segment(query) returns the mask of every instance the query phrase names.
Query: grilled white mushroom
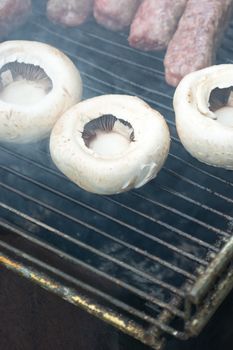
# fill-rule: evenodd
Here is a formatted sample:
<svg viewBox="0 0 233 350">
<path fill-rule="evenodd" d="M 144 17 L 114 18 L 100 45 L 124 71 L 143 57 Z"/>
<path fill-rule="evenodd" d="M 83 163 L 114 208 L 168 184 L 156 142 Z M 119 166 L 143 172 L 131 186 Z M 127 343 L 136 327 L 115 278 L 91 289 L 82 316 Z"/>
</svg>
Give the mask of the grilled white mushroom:
<svg viewBox="0 0 233 350">
<path fill-rule="evenodd" d="M 168 127 L 163 117 L 144 102 L 136 97 L 124 95 L 104 95 L 81 102 L 67 111 L 56 123 L 52 131 L 50 141 L 50 150 L 52 159 L 59 169 L 70 179 L 85 190 L 99 194 L 111 194 L 123 192 L 131 189 L 140 187 L 155 177 L 161 168 L 168 154 L 170 139 Z"/>
<path fill-rule="evenodd" d="M 80 101 L 82 92 L 82 84 L 79 72 L 69 58 L 60 51 L 55 48 L 43 43 L 28 41 L 8 41 L 0 44 L 0 141 L 5 141 L 23 143 L 35 141 L 46 136 L 49 132 L 58 118 L 70 107 Z"/>
<path fill-rule="evenodd" d="M 174 97 L 174 106 L 176 117 L 176 125 L 179 136 L 182 143 L 189 153 L 199 160 L 207 164 L 228 169 L 233 169 L 233 107 L 231 89 L 233 86 L 233 64 L 225 64 L 223 65 L 218 65 L 203 69 L 189 74 L 183 78 L 176 90 Z"/>
</svg>

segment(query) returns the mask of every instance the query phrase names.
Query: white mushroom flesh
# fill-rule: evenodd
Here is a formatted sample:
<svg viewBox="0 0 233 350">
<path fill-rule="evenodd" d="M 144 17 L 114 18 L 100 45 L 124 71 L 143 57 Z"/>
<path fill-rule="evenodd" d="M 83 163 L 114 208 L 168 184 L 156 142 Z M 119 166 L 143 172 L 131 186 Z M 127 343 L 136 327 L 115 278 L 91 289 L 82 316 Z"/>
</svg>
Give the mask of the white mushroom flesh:
<svg viewBox="0 0 233 350">
<path fill-rule="evenodd" d="M 0 99 L 5 102 L 13 104 L 24 105 L 32 105 L 36 103 L 37 103 L 44 98 L 47 93 L 46 92 L 43 85 L 40 84 L 36 82 L 32 82 L 27 80 L 22 79 L 24 80 L 15 81 L 10 84 L 6 86 L 0 94 Z"/>
<path fill-rule="evenodd" d="M 115 132 L 111 131 L 113 132 L 97 132 L 97 134 L 93 141 L 90 142 L 90 144 L 89 148 L 93 150 L 96 153 L 104 157 L 106 156 L 109 157 L 119 155 L 124 152 L 128 148 L 130 141 L 124 137 L 124 136 L 119 133 Z"/>
<path fill-rule="evenodd" d="M 163 165 L 168 154 L 170 143 L 169 130 L 163 117 L 141 100 L 136 97 L 124 95 L 104 95 L 81 102 L 69 110 L 61 117 L 53 128 L 50 140 L 50 150 L 53 161 L 63 173 L 79 186 L 88 191 L 100 194 L 109 194 L 120 193 L 131 189 L 140 187 L 155 177 Z"/>
<path fill-rule="evenodd" d="M 47 136 L 58 118 L 69 108 L 80 101 L 82 93 L 82 81 L 78 70 L 65 54 L 53 47 L 43 43 L 30 41 L 22 41 L 8 41 L 0 44 L 0 140 L 10 142 L 23 143 L 36 141 Z"/>
<path fill-rule="evenodd" d="M 211 94 L 217 90 L 220 94 L 225 91 L 230 90 L 233 86 L 233 64 L 225 64 L 209 67 L 189 74 L 182 79 L 176 90 L 174 97 L 174 106 L 176 117 L 176 125 L 179 136 L 185 148 L 195 157 L 199 160 L 210 165 L 221 167 L 228 169 L 233 169 L 233 115 L 232 96 L 227 95 L 227 100 L 218 107 L 214 109 L 211 108 L 210 98 Z"/>
<path fill-rule="evenodd" d="M 129 146 L 131 141 L 131 133 L 133 136 L 133 130 L 131 125 L 126 125 L 128 124 L 125 120 L 120 121 L 115 117 L 111 115 L 105 116 L 98 118 L 93 120 L 95 127 L 91 127 L 92 135 L 94 131 L 94 135 L 87 146 L 100 156 L 110 158 L 121 154 L 125 152 Z"/>
<path fill-rule="evenodd" d="M 216 120 L 223 125 L 228 127 L 232 127 L 233 129 L 233 107 L 229 106 L 228 106 L 220 108 L 216 112 L 215 110 L 215 115 L 217 118 Z"/>
<path fill-rule="evenodd" d="M 7 103 L 21 105 L 32 105 L 37 103 L 44 98 L 47 94 L 52 88 L 52 83 L 49 78 L 41 67 L 30 64 L 20 63 L 16 61 L 14 62 L 10 62 L 2 67 L 0 71 L 0 81 L 1 85 L 0 94 L 0 99 Z"/>
</svg>

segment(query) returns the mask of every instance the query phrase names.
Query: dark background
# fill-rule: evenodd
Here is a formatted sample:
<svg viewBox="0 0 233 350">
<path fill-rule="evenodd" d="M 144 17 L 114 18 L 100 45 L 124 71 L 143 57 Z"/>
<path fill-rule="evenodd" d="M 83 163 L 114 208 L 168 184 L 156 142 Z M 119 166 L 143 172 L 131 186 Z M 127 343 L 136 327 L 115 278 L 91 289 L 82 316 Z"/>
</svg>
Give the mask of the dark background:
<svg viewBox="0 0 233 350">
<path fill-rule="evenodd" d="M 65 350 L 150 350 L 146 347 L 129 337 L 124 335 L 101 321 L 54 295 L 45 291 L 36 285 L 1 267 L 0 272 L 0 349 L 3 350 Z M 174 340 L 168 342 L 166 350 L 233 350 L 233 291 L 225 301 L 214 317 L 200 336 L 191 340 L 186 342 L 182 342 Z"/>
</svg>

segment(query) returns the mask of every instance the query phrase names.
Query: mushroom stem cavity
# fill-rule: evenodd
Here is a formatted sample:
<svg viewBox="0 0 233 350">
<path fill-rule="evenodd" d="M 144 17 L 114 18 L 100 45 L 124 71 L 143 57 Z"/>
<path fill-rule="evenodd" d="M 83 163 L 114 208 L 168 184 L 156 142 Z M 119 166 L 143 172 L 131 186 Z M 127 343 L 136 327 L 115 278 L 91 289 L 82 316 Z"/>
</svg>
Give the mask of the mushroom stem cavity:
<svg viewBox="0 0 233 350">
<path fill-rule="evenodd" d="M 221 108 L 216 111 L 215 110 L 216 119 L 219 123 L 228 127 L 232 127 L 233 129 L 233 107 L 229 106 L 226 106 Z"/>
<path fill-rule="evenodd" d="M 23 105 L 32 105 L 38 102 L 46 96 L 52 89 L 52 81 L 41 67 L 32 64 L 20 63 L 16 61 L 5 64 L 0 70 L 0 99 L 5 102 L 14 104 Z"/>
<path fill-rule="evenodd" d="M 176 118 L 176 125 L 179 137 L 186 150 L 193 156 L 206 164 L 233 170 L 233 95 L 232 91 L 233 87 L 233 64 L 224 64 L 209 67 L 189 74 L 183 78 L 176 89 L 173 102 Z"/>
<path fill-rule="evenodd" d="M 18 143 L 22 143 L 35 142 L 48 136 L 55 123 L 65 111 L 80 101 L 82 94 L 82 81 L 78 70 L 72 62 L 64 53 L 53 47 L 44 43 L 34 41 L 14 40 L 0 43 L 0 141 Z"/>
<path fill-rule="evenodd" d="M 209 109 L 214 113 L 216 121 L 226 126 L 228 126 L 233 127 L 233 112 L 232 97 L 231 93 L 232 91 L 232 87 L 227 87 L 229 88 L 222 88 L 224 89 L 216 88 L 211 91 L 209 102 Z"/>
<path fill-rule="evenodd" d="M 134 131 L 132 125 L 124 119 L 118 118 L 110 114 L 106 114 L 92 120 L 85 124 L 84 129 L 82 133 L 82 137 L 86 146 L 91 149 L 96 153 L 102 156 L 116 156 L 121 154 L 128 149 L 130 143 L 134 141 Z"/>
<path fill-rule="evenodd" d="M 53 128 L 50 139 L 50 151 L 52 159 L 57 166 L 66 176 L 83 189 L 95 193 L 108 195 L 127 191 L 133 188 L 138 188 L 155 178 L 167 158 L 170 144 L 170 137 L 169 130 L 165 121 L 158 111 L 154 110 L 142 100 L 134 96 L 124 95 L 102 95 L 78 103 L 61 116 Z"/>
<path fill-rule="evenodd" d="M 210 94 L 209 103 L 209 109 L 214 112 L 219 109 L 227 105 L 232 89 L 232 87 L 228 87 L 230 88 L 222 88 L 224 89 L 217 88 L 213 89 Z"/>
</svg>

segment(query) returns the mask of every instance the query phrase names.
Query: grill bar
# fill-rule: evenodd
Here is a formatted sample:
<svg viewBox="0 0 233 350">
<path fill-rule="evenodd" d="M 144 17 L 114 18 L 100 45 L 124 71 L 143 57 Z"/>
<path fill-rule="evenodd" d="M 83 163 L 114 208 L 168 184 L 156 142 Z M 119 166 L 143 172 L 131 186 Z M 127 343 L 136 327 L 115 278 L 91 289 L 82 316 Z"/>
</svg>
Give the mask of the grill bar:
<svg viewBox="0 0 233 350">
<path fill-rule="evenodd" d="M 151 239 L 152 241 L 156 242 L 177 253 L 189 259 L 197 262 L 202 265 L 207 265 L 208 263 L 202 259 L 199 258 L 174 246 L 174 245 L 168 243 L 137 228 L 132 226 L 125 223 L 124 225 L 136 232 L 147 238 Z M 160 221 L 159 224 L 176 233 L 183 234 L 183 232 L 182 231 L 172 227 L 167 224 Z M 47 172 L 51 172 L 56 175 L 61 177 L 65 180 L 67 180 L 64 176 L 59 173 L 47 168 L 46 169 Z M 204 246 L 214 251 L 218 251 L 212 246 L 208 246 L 210 245 L 203 243 Z M 33 161 L 30 160 L 30 163 L 37 165 L 41 168 L 45 170 L 45 166 L 39 165 Z M 192 240 L 192 236 L 187 235 L 186 237 L 187 237 L 191 240 Z M 26 196 L 23 192 L 19 193 L 24 197 L 26 197 Z M 33 202 L 37 201 L 36 199 L 32 198 L 31 199 Z M 118 202 L 119 206 L 124 206 L 124 205 Z M 9 188 L 8 189 L 8 190 L 13 191 L 13 189 Z M 2 184 L 0 184 L 4 187 L 6 186 Z M 97 232 L 96 228 L 93 229 Z M 63 215 L 63 213 L 60 214 Z M 114 220 L 114 218 L 111 219 Z M 86 223 L 83 224 L 86 225 Z"/>
<path fill-rule="evenodd" d="M 157 185 L 158 187 L 167 192 L 172 194 L 173 195 L 184 199 L 184 200 L 194 204 L 208 211 L 212 212 L 217 215 L 227 220 L 233 220 L 233 217 L 229 215 L 227 215 L 204 204 L 182 194 L 172 189 L 165 186 Z M 225 231 L 224 233 L 226 233 Z"/>
<path fill-rule="evenodd" d="M 106 82 L 102 82 L 104 81 L 100 79 L 92 76 L 92 75 L 85 73 L 84 72 L 83 76 L 89 78 L 91 81 L 104 84 L 106 86 L 111 88 L 115 87 L 111 84 Z M 144 89 L 149 92 L 158 94 L 160 96 L 166 97 L 168 96 L 164 94 L 154 90 L 146 88 L 148 89 Z M 131 93 L 130 90 L 125 89 L 121 88 L 120 87 L 119 92 L 126 94 L 130 94 Z M 135 83 L 130 82 L 131 86 L 132 85 L 137 88 L 139 87 L 139 85 Z M 129 82 L 128 80 L 121 77 L 120 79 L 124 82 L 127 83 Z M 152 99 L 148 99 L 148 101 L 152 102 L 153 101 Z M 110 74 L 115 77 L 115 74 L 113 73 Z M 103 69 L 104 72 L 107 73 L 107 71 Z M 174 125 L 173 123 L 172 125 Z M 119 80 L 119 77 L 118 78 Z"/>
<path fill-rule="evenodd" d="M 32 21 L 31 20 L 32 25 L 39 28 L 43 29 L 45 31 L 54 35 L 60 39 L 65 40 L 72 43 L 77 45 L 78 44 L 82 47 L 87 49 L 95 53 L 100 53 L 98 54 L 104 55 L 111 58 L 111 59 L 115 59 L 118 61 L 124 62 L 124 63 L 132 65 L 140 69 L 146 69 L 151 72 L 156 74 L 163 75 L 161 71 L 159 70 L 148 67 L 146 67 L 131 60 L 124 59 L 123 57 L 116 56 L 108 52 L 103 52 L 103 51 L 96 48 L 90 47 L 90 46 L 80 42 L 81 41 L 71 39 L 71 38 L 65 36 L 50 29 L 49 29 L 43 25 L 39 24 L 38 22 Z M 147 90 L 151 92 L 155 92 L 153 90 L 149 89 Z M 128 80 L 125 81 L 131 83 L 133 83 Z M 111 74 L 115 74 L 113 73 L 111 72 Z"/>
<path fill-rule="evenodd" d="M 164 166 L 164 171 L 165 171 L 171 174 L 179 179 L 188 183 L 198 188 L 210 193 L 211 194 L 224 200 L 230 203 L 233 203 L 233 199 L 225 196 L 221 194 L 216 191 L 211 190 L 211 189 L 200 184 L 187 178 L 188 177 L 183 176 L 168 168 Z"/>
<path fill-rule="evenodd" d="M 136 212 L 137 214 L 157 223 L 162 226 L 164 226 L 177 234 L 202 246 L 217 253 L 218 249 L 209 244 L 186 233 L 176 229 L 174 227 L 170 226 L 163 222 L 157 220 L 148 215 L 147 215 L 121 203 L 120 202 L 109 197 L 106 197 L 106 199 L 133 212 Z M 23 175 L 16 171 L 4 166 L 0 166 L 4 170 L 16 175 L 40 187 L 58 195 L 71 201 L 75 203 L 85 207 L 101 215 L 103 215 L 109 219 L 117 222 L 124 225 L 126 224 L 108 215 L 103 213 L 88 205 L 88 206 L 82 202 L 74 199 L 66 195 L 47 186 L 24 175 Z M 132 190 L 132 194 L 137 197 L 143 199 L 177 214 L 189 219 L 190 220 L 196 222 L 202 226 L 219 234 L 228 236 L 230 235 L 202 222 L 171 207 L 166 206 L 159 202 L 148 198 Z M 107 234 L 102 232 L 101 234 L 105 236 L 114 240 L 115 238 Z M 59 176 L 59 173 L 55 172 L 55 174 Z M 134 245 L 130 249 L 135 249 Z M 171 270 L 174 267 L 170 266 Z M 184 270 L 179 272 L 184 273 Z M 63 176 L 62 176 L 65 180 L 67 179 Z M 73 217 L 72 220 L 76 220 Z M 192 277 L 187 275 L 186 275 L 188 277 Z"/>
<path fill-rule="evenodd" d="M 227 215 L 204 204 L 191 199 L 190 197 L 185 196 L 180 193 L 177 192 L 172 189 L 160 185 L 155 183 L 155 185 L 162 189 L 163 190 L 185 199 L 185 200 L 193 203 L 220 216 L 221 216 L 228 220 L 232 220 L 233 218 L 232 216 Z M 189 219 L 199 223 L 199 224 L 204 226 L 209 229 L 213 229 L 216 233 L 219 233 L 226 236 L 230 235 L 226 232 L 219 230 L 218 231 L 215 227 L 211 227 L 211 225 L 207 225 L 203 222 L 194 218 L 195 217 L 188 216 Z M 227 185 L 232 186 L 233 186 L 233 184 L 224 180 L 223 179 L 210 174 L 206 172 L 204 172 L 220 181 Z M 202 170 L 198 168 L 187 162 L 186 162 L 180 158 L 170 154 L 172 156 L 182 162 L 196 169 L 201 171 Z M 18 154 L 17 156 L 23 159 L 28 162 L 30 162 L 37 166 L 42 167 L 44 170 L 44 167 L 35 162 L 25 158 Z M 47 170 L 53 172 L 53 173 L 58 176 L 62 176 L 65 180 L 66 178 L 59 173 L 56 172 L 51 169 Z M 5 149 L 1 146 L 0 149 L 4 150 L 4 151 L 16 156 L 16 153 L 10 152 L 9 150 Z M 151 201 L 152 200 L 141 195 L 141 198 Z M 195 240 L 195 237 L 186 236 L 186 238 Z M 163 205 L 157 201 L 152 201 L 156 204 L 161 205 Z M 133 193 L 139 196 L 139 194 L 135 192 L 131 192 Z M 185 215 L 184 213 L 180 212 L 181 215 Z M 214 249 L 213 247 L 209 247 L 210 249 Z M 13 172 L 12 168 L 10 172 Z M 30 181 L 34 181 L 31 178 Z M 176 210 L 172 208 L 171 208 L 171 210 Z M 51 187 L 49 190 L 52 191 Z M 177 173 L 176 176 L 178 176 Z M 201 244 L 201 242 L 198 243 Z M 9 167 L 8 170 L 9 172 Z"/>
<path fill-rule="evenodd" d="M 196 187 L 199 187 L 200 189 L 208 192 L 212 194 L 210 195 L 215 195 L 231 203 L 233 202 L 233 199 L 228 197 L 226 197 L 219 193 L 210 189 L 210 188 L 203 186 L 195 182 L 184 176 L 182 176 L 182 180 L 183 180 L 191 184 Z M 181 177 L 181 175 L 172 170 L 168 168 L 164 167 L 164 171 L 165 170 L 173 176 L 177 178 L 177 177 Z M 18 155 L 27 161 L 32 161 L 28 159 L 27 159 L 21 155 L 18 154 Z M 225 182 L 226 185 L 231 185 L 233 184 L 229 182 Z M 59 173 L 57 174 L 59 175 L 65 179 L 65 178 L 67 178 Z M 6 149 L 7 152 L 12 153 L 10 151 Z M 11 154 L 15 155 L 17 154 L 13 153 Z M 34 162 L 34 164 L 40 165 Z M 41 152 L 40 150 L 37 152 Z M 53 171 L 52 169 L 49 170 Z M 220 179 L 223 181 L 225 180 Z M 56 173 L 55 171 L 54 173 Z"/>
<path fill-rule="evenodd" d="M 138 275 L 168 290 L 173 293 L 177 294 L 180 296 L 184 296 L 184 293 L 180 290 L 169 284 L 159 280 L 150 274 L 144 272 L 129 265 L 98 250 L 84 243 L 79 240 L 69 236 L 65 233 L 50 226 L 21 212 L 9 207 L 0 202 L 0 207 L 7 209 L 18 215 L 24 218 L 29 222 L 31 222 L 42 228 L 47 230 L 60 237 L 64 238 L 64 239 L 73 243 L 76 245 L 81 247 L 88 251 L 100 256 L 128 270 L 133 272 Z M 63 213 L 37 200 L 36 202 L 41 205 L 41 206 L 63 215 Z M 14 192 L 18 194 L 22 197 L 26 198 L 35 203 L 35 199 L 29 196 L 28 196 L 21 192 L 14 189 Z M 82 223 L 97 232 L 98 232 L 96 228 L 89 225 L 86 223 Z M 0 182 L 0 186 L 11 190 L 9 187 L 1 183 Z"/>
<path fill-rule="evenodd" d="M 191 336 L 197 336 L 206 325 L 210 319 L 224 300 L 228 294 L 229 294 L 233 287 L 233 268 L 232 263 L 231 265 L 224 275 L 224 277 L 215 289 L 213 294 L 206 304 L 201 308 L 200 308 L 196 314 L 186 325 L 186 329 L 187 333 Z"/>
<path fill-rule="evenodd" d="M 204 227 L 215 232 L 216 233 L 229 238 L 229 234 L 210 225 L 205 224 L 203 221 L 198 220 L 195 218 L 167 205 L 164 205 L 160 202 L 146 197 L 137 192 L 133 191 L 131 193 L 136 196 L 153 204 L 159 206 L 176 214 L 189 220 L 199 224 L 199 225 Z M 212 245 L 208 245 L 207 243 L 187 234 L 186 233 L 176 229 L 172 226 L 170 226 L 165 223 L 161 221 L 156 220 L 147 215 L 146 215 L 127 206 L 125 206 L 121 203 L 120 202 L 109 197 L 106 197 L 106 199 L 115 203 L 120 206 L 127 208 L 128 210 L 137 212 L 137 214 L 142 216 L 147 217 L 148 220 L 151 220 L 158 223 L 159 225 L 164 226 L 177 234 L 178 234 L 203 246 L 211 250 L 215 250 L 216 249 Z M 65 176 L 61 174 L 56 171 L 47 168 L 47 170 L 51 171 L 56 175 L 62 177 L 64 180 L 68 180 Z M 228 216 L 227 219 L 231 220 L 233 217 Z M 110 219 L 114 220 L 114 218 Z"/>
<path fill-rule="evenodd" d="M 61 297 L 65 300 L 81 308 L 93 315 L 111 324 L 124 332 L 129 335 L 139 340 L 143 343 L 150 345 L 154 349 L 158 349 L 160 346 L 157 340 L 153 338 L 151 334 L 146 332 L 145 329 L 131 320 L 126 318 L 119 318 L 118 314 L 99 305 L 88 298 L 82 295 L 77 293 L 76 290 L 61 284 L 58 284 L 56 280 L 52 279 L 51 277 L 44 273 L 39 272 L 39 271 L 10 258 L 5 254 L 0 252 L 0 263 L 4 265 L 7 268 L 18 273 L 26 278 L 30 278 L 30 280 L 39 285 L 43 288 L 47 290 L 56 294 Z M 165 325 L 166 331 L 170 331 Z"/>
<path fill-rule="evenodd" d="M 196 166 L 174 154 L 170 153 L 169 153 L 171 157 L 172 157 L 180 162 L 181 162 L 187 166 L 192 168 L 203 174 L 220 182 L 224 184 L 225 185 L 233 187 L 233 183 L 213 174 L 200 168 L 199 168 Z"/>
<path fill-rule="evenodd" d="M 85 84 L 84 82 L 83 87 L 88 89 L 89 90 L 93 92 L 101 95 L 105 93 L 104 91 L 96 88 L 92 87 L 86 83 Z"/>
<path fill-rule="evenodd" d="M 140 85 L 136 84 L 131 81 L 118 76 L 115 74 L 106 70 L 106 69 L 100 67 L 87 60 L 83 59 L 79 56 L 79 61 L 92 67 L 104 73 L 108 74 L 113 78 L 120 80 L 124 83 L 134 86 L 134 87 L 139 89 Z M 144 99 L 145 101 L 154 105 L 158 108 L 159 107 L 164 109 L 170 112 L 172 112 L 172 108 L 167 106 L 168 105 L 165 106 L 161 103 L 157 101 L 155 103 L 155 100 L 148 97 L 145 97 L 139 93 L 138 92 L 137 96 Z M 119 94 L 120 93 L 128 94 L 132 95 L 132 91 L 124 88 L 118 88 L 117 90 Z M 77 59 L 70 51 L 64 50 L 63 50 L 66 54 L 74 60 L 78 60 Z M 175 123 L 168 119 L 166 119 L 167 123 L 170 125 L 175 126 Z M 112 88 L 114 88 L 114 86 L 110 84 L 106 84 L 105 82 L 101 81 L 102 83 L 103 84 Z M 171 139 L 180 142 L 179 139 L 178 139 L 171 135 Z M 101 90 L 97 90 L 98 93 L 101 93 Z M 154 93 L 156 92 L 155 90 Z"/>
<path fill-rule="evenodd" d="M 114 41 L 110 39 L 107 39 L 103 37 L 89 31 L 86 29 L 84 32 L 81 28 L 77 28 L 78 32 L 80 32 L 85 35 L 87 35 L 93 38 L 120 48 L 127 49 L 125 50 L 130 51 L 141 56 L 143 56 L 147 57 L 156 62 L 162 63 L 163 61 L 163 59 L 159 57 L 144 51 L 140 51 L 124 44 Z M 35 11 L 36 17 L 39 16 L 43 17 L 44 16 L 43 12 L 37 10 Z M 123 37 L 127 40 L 127 35 L 124 34 L 126 33 L 120 32 L 119 35 Z M 160 69 L 160 74 L 163 74 Z M 144 68 L 146 67 L 147 69 L 147 66 L 143 66 Z M 43 28 L 45 27 L 43 26 L 42 26 Z"/>
<path fill-rule="evenodd" d="M 119 279 L 111 276 L 110 275 L 98 270 L 76 258 L 75 258 L 70 255 L 65 253 L 61 250 L 55 248 L 37 239 L 30 236 L 26 231 L 20 230 L 15 227 L 13 229 L 14 233 L 30 241 L 39 246 L 44 248 L 60 257 L 64 258 L 68 261 L 74 264 L 79 265 L 87 270 L 93 272 L 103 278 L 112 282 L 126 290 L 147 301 L 160 307 L 164 307 L 166 310 L 167 306 L 171 312 L 175 315 L 177 314 L 177 310 L 167 303 L 165 303 L 152 296 L 147 293 L 145 293 L 134 287 L 129 285 L 130 284 L 125 283 Z M 2 227 L 12 232 L 12 225 L 5 222 L 0 221 Z"/>
<path fill-rule="evenodd" d="M 113 236 L 107 233 L 103 232 L 97 232 L 107 238 L 115 242 L 120 244 L 125 247 L 141 255 L 159 263 L 160 264 L 192 280 L 195 280 L 195 277 L 190 273 L 165 261 L 160 258 L 145 251 L 135 246 Z M 4 166 L 0 166 L 0 168 L 11 173 L 16 175 L 40 187 L 41 188 L 60 196 L 61 197 L 69 200 L 76 204 L 83 206 L 88 209 L 98 214 L 103 215 L 110 220 L 114 220 L 122 224 L 119 220 L 115 219 L 108 215 L 104 214 L 100 211 L 81 202 L 77 200 L 75 200 L 68 196 L 41 183 L 8 168 Z M 65 216 L 70 219 L 74 221 L 78 221 L 78 220 L 63 213 L 62 216 Z M 212 248 L 214 247 L 209 246 Z"/>
<path fill-rule="evenodd" d="M 100 234 L 132 250 L 159 263 L 164 266 L 165 266 L 174 271 L 181 274 L 186 277 L 192 280 L 196 280 L 194 276 L 186 271 L 167 262 L 154 255 L 148 253 L 144 251 L 139 248 L 127 243 L 104 232 L 97 232 Z M 40 187 L 58 195 L 63 198 L 67 199 L 92 211 L 99 214 L 104 216 L 109 219 L 117 222 L 124 225 L 124 223 L 108 215 L 103 213 L 92 207 L 70 197 L 45 185 L 40 182 L 34 180 L 17 172 L 4 166 L 0 166 L 1 168 L 22 178 Z M 207 248 L 213 251 L 218 251 L 212 245 L 206 244 L 200 240 L 198 240 L 193 237 L 184 234 L 186 238 L 190 239 Z M 72 220 L 76 221 L 78 220 L 63 213 L 62 212 L 62 216 L 65 216 Z M 148 216 L 144 215 L 146 217 L 152 220 L 152 218 Z"/>
<path fill-rule="evenodd" d="M 233 235 L 230 240 L 226 244 L 218 255 L 210 264 L 206 270 L 206 274 L 197 280 L 193 287 L 188 296 L 189 300 L 197 305 L 199 304 L 204 297 L 211 288 L 216 280 L 221 274 L 229 263 L 233 261 Z"/>
<path fill-rule="evenodd" d="M 210 225 L 208 225 L 201 221 L 196 219 L 196 218 L 186 214 L 176 209 L 171 207 L 172 206 L 165 205 L 158 201 L 153 199 L 153 200 L 144 196 L 137 192 L 131 192 L 138 198 L 146 200 L 155 205 L 161 207 L 174 213 L 191 221 L 197 223 L 202 226 L 221 235 L 225 235 L 229 236 L 226 232 L 219 230 L 214 227 Z M 180 231 L 181 232 L 177 233 L 184 237 L 197 243 L 202 246 L 207 248 L 211 250 L 215 250 L 215 248 L 211 245 L 201 240 Z M 138 215 L 142 215 L 142 213 L 137 212 Z M 129 208 L 127 209 L 134 210 L 133 208 Z M 118 205 L 122 205 L 122 204 L 118 202 Z M 175 228 L 171 228 L 172 231 Z M 163 224 L 165 223 L 160 223 Z"/>
<path fill-rule="evenodd" d="M 91 37 L 110 44 L 114 46 L 116 46 L 125 49 L 141 56 L 143 56 L 150 59 L 151 61 L 154 60 L 156 64 L 163 64 L 163 59 L 159 58 L 161 57 L 155 56 L 153 55 L 148 52 L 142 51 L 140 49 L 140 51 L 129 46 L 124 45 L 116 42 L 115 41 L 106 39 L 100 36 L 99 36 L 87 31 L 81 31 L 83 30 L 79 28 L 79 31 L 84 34 L 86 34 Z M 163 93 L 164 96 L 170 99 L 172 99 L 173 98 L 169 95 L 165 93 Z M 150 71 L 150 67 L 143 65 L 143 69 L 149 69 Z M 163 77 L 164 73 L 159 70 L 160 73 Z"/>
<path fill-rule="evenodd" d="M 207 210 L 214 212 L 214 213 L 227 219 L 228 220 L 232 220 L 233 218 L 232 216 L 226 215 L 210 207 L 205 205 L 202 203 L 196 201 L 192 201 L 192 199 L 187 197 L 188 196 L 182 196 L 182 194 L 174 191 L 174 190 L 166 188 L 163 186 L 156 184 L 154 185 L 160 186 L 160 188 L 173 194 L 184 198 L 188 201 L 191 201 L 197 205 L 198 205 Z M 17 155 L 19 157 L 23 159 L 28 162 L 32 162 L 34 165 L 42 167 L 44 170 L 44 167 L 28 159 L 27 159 L 21 155 Z M 233 186 L 233 184 L 222 179 L 218 177 L 217 178 L 217 179 L 227 185 L 232 186 Z M 206 224 L 200 221 L 201 220 L 197 221 L 194 217 L 189 216 L 191 220 L 193 220 L 201 224 L 201 225 L 205 225 Z M 11 152 L 8 150 L 1 147 L 0 148 L 1 149 L 5 151 L 15 156 L 16 157 L 16 153 Z M 61 174 L 53 171 L 54 170 L 48 169 L 48 171 L 51 171 L 55 174 L 59 176 L 63 176 Z M 228 233 L 220 231 L 220 233 L 224 235 L 229 236 Z M 196 169 L 196 167 L 192 166 L 192 164 L 188 163 L 188 164 Z M 208 229 L 212 226 L 208 225 L 207 227 Z M 219 233 L 219 231 L 214 228 L 217 233 Z M 180 161 L 184 162 L 183 160 L 179 158 Z M 172 156 L 177 159 L 177 157 L 173 155 Z M 177 174 L 175 174 L 175 176 L 180 176 Z M 216 177 L 212 175 L 212 177 L 216 178 Z M 201 171 L 201 169 L 197 169 Z M 63 178 L 65 179 L 64 175 Z M 146 199 L 146 197 L 143 198 Z"/>
<path fill-rule="evenodd" d="M 29 261 L 31 263 L 35 264 L 39 267 L 54 274 L 71 283 L 77 287 L 81 287 L 82 289 L 87 291 L 102 298 L 126 312 L 135 316 L 136 316 L 142 320 L 152 324 L 158 326 L 158 322 L 153 318 L 147 315 L 143 312 L 141 312 L 130 306 L 112 297 L 107 294 L 102 292 L 97 289 L 92 287 L 89 285 L 78 280 L 56 268 L 52 267 L 49 265 L 35 258 L 30 255 L 20 251 L 19 249 L 15 248 L 8 244 L 0 240 L 0 247 L 4 248 L 13 253 L 19 257 Z M 182 318 L 184 318 L 184 313 L 176 308 L 169 305 L 166 305 L 169 311 Z M 170 334 L 172 334 L 175 330 L 170 327 L 168 327 Z M 93 302 L 88 303 L 94 303 Z"/>
<path fill-rule="evenodd" d="M 128 79 L 121 77 L 112 72 L 110 72 L 104 68 L 97 65 L 81 57 L 78 58 L 79 61 L 89 65 L 94 68 L 103 72 L 120 81 L 136 88 L 140 88 L 141 90 L 141 85 L 135 83 Z M 94 49 L 89 46 L 84 44 L 79 41 L 68 38 L 61 34 L 59 34 L 52 30 L 38 23 L 33 21 L 32 24 L 44 30 L 48 33 L 66 41 L 80 46 L 89 50 Z M 163 104 L 148 97 L 146 97 L 138 93 L 137 96 L 142 98 L 149 103 L 154 104 L 168 111 L 172 112 L 172 107 Z M 145 70 L 147 69 L 145 66 L 137 65 L 134 61 L 130 60 L 125 60 L 114 55 L 106 53 L 106 55 L 113 59 L 127 63 L 133 66 L 135 65 L 137 68 L 141 68 Z M 74 60 L 77 60 L 77 57 L 74 56 L 72 52 L 64 49 L 63 51 L 70 57 Z M 127 94 L 132 94 L 132 91 L 124 88 L 124 89 L 118 87 L 118 91 Z M 149 89 L 144 86 L 143 89 L 148 92 L 153 93 L 160 95 L 160 91 Z M 109 84 L 102 80 L 101 79 L 101 83 L 115 89 L 115 86 Z M 94 51 L 96 53 L 103 54 L 102 51 L 95 48 Z M 159 71 L 152 69 L 153 73 L 155 73 L 158 77 L 158 71 L 161 75 L 161 71 Z M 175 123 L 170 120 L 166 120 L 169 124 L 175 126 Z M 93 79 L 93 76 L 89 76 L 90 79 Z M 178 143 L 180 141 L 177 139 Z"/>
<path fill-rule="evenodd" d="M 145 232 L 127 224 L 124 224 L 128 227 L 138 233 L 139 233 L 145 237 L 149 238 L 153 241 L 158 243 L 185 257 L 197 262 L 202 265 L 208 265 L 208 263 L 202 259 L 198 258 L 193 255 L 182 250 L 158 238 L 146 233 Z M 67 216 L 67 215 L 60 211 L 50 206 L 45 204 L 38 200 L 33 198 L 33 197 L 27 195 L 20 191 L 13 189 L 10 187 L 0 182 L 0 186 L 19 195 L 20 196 L 38 204 L 50 210 L 60 214 L 60 215 L 68 217 Z M 89 228 L 94 230 L 97 233 L 103 233 L 103 231 L 98 230 L 96 227 L 88 225 L 86 222 L 80 222 L 80 223 Z M 27 220 L 35 223 L 39 225 L 39 226 L 43 226 L 43 223 L 39 223 L 29 216 L 27 216 Z M 92 250 L 93 252 L 95 251 L 98 255 L 98 251 L 90 249 L 90 247 L 86 245 L 82 247 L 84 247 L 88 250 Z M 104 258 L 111 259 L 107 256 L 103 255 Z M 78 241 L 72 239 L 73 243 L 78 242 Z M 17 213 L 21 216 L 24 216 L 24 214 L 20 214 L 20 212 Z M 4 207 L 4 203 L 0 203 L 0 205 Z M 47 228 L 53 230 L 52 226 Z M 63 237 L 65 238 L 69 240 L 69 239 L 68 235 L 67 237 Z M 60 233 L 57 234 L 61 235 L 60 234 L 64 235 L 66 234 Z M 148 279 L 150 279 L 151 281 L 151 279 L 148 275 Z"/>
</svg>

